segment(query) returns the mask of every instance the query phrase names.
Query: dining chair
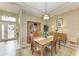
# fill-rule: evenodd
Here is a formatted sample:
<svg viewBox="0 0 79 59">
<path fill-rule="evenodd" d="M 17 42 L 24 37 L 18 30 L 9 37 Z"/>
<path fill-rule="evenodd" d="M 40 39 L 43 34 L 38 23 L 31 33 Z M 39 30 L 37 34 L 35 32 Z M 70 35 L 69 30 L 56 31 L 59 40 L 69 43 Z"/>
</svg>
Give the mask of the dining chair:
<svg viewBox="0 0 79 59">
<path fill-rule="evenodd" d="M 36 45 L 38 45 L 34 40 L 34 38 L 40 37 L 40 34 L 38 33 L 34 33 L 36 32 L 32 33 L 31 38 L 31 46 L 32 56 L 35 52 L 36 56 L 37 54 L 40 50 L 39 46 Z"/>
<path fill-rule="evenodd" d="M 47 46 L 47 49 L 49 49 L 51 53 L 52 56 L 53 53 L 53 47 L 55 51 L 56 54 L 57 52 L 56 53 L 56 48 L 57 38 L 58 40 L 57 35 L 58 37 L 57 33 L 54 33 L 53 36 L 54 37 L 50 39 L 54 39 L 53 40 L 49 46 Z"/>
<path fill-rule="evenodd" d="M 66 44 L 67 38 L 67 34 L 65 33 L 58 33 L 58 35 L 59 47 L 60 49 L 60 43 L 61 41 L 65 43 L 63 44 Z"/>
</svg>

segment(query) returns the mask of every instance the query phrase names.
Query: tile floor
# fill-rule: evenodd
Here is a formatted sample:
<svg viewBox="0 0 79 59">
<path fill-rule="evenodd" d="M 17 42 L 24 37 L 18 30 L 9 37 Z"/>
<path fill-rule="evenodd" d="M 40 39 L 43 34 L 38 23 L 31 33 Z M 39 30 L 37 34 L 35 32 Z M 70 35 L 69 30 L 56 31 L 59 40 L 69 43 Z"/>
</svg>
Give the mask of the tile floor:
<svg viewBox="0 0 79 59">
<path fill-rule="evenodd" d="M 0 56 L 15 56 L 16 54 L 16 40 L 12 40 L 12 41 L 0 42 Z"/>
<path fill-rule="evenodd" d="M 54 51 L 53 56 L 79 56 L 79 48 L 77 48 L 75 49 L 63 46 L 62 45 L 60 49 L 58 45 L 57 46 L 57 53 L 56 55 Z M 27 48 L 19 49 L 17 55 L 19 54 L 19 56 L 23 55 L 21 56 L 36 56 L 34 55 L 36 54 L 32 55 L 30 48 L 31 47 L 25 47 Z M 45 56 L 51 56 L 50 52 L 45 53 L 48 54 Z M 17 52 L 17 51 L 16 50 L 16 52 Z"/>
<path fill-rule="evenodd" d="M 32 55 L 30 48 L 30 45 L 26 47 L 19 49 L 15 49 L 17 48 L 16 45 L 17 47 L 16 40 L 11 40 L 13 41 L 1 42 L 0 43 L 0 56 L 36 56 L 34 55 L 36 54 Z M 57 44 L 57 53 L 56 55 L 54 51 L 53 55 L 56 56 L 79 56 L 79 48 L 77 48 L 75 49 L 63 46 L 61 46 L 60 50 Z M 45 56 L 50 56 L 50 52 L 45 53 L 48 54 Z"/>
</svg>

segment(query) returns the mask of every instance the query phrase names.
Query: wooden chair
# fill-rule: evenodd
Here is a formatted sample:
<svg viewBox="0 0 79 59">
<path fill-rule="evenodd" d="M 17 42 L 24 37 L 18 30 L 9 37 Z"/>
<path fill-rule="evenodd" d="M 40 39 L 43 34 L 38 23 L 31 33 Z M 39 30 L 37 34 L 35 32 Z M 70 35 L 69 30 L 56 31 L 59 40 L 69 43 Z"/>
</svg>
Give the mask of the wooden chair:
<svg viewBox="0 0 79 59">
<path fill-rule="evenodd" d="M 55 53 L 57 53 L 56 50 L 56 45 L 58 37 L 57 39 L 57 33 L 54 33 L 53 36 L 55 37 L 52 38 L 53 40 L 49 46 L 46 47 L 51 51 L 51 56 L 53 53 L 52 54 L 53 51 L 53 47 L 55 49 Z"/>
<path fill-rule="evenodd" d="M 35 52 L 37 56 L 37 52 L 41 51 L 40 50 L 40 49 L 37 45 L 37 44 L 34 40 L 34 38 L 36 38 L 40 36 L 40 34 L 36 32 L 34 32 L 33 34 L 32 32 L 31 41 L 31 48 L 32 54 Z"/>
<path fill-rule="evenodd" d="M 63 41 L 66 45 L 67 35 L 64 33 L 58 33 L 58 35 L 59 47 L 60 49 L 60 41 Z"/>
<path fill-rule="evenodd" d="M 33 37 L 40 37 L 40 33 L 38 32 L 33 32 L 32 35 L 33 33 Z"/>
</svg>

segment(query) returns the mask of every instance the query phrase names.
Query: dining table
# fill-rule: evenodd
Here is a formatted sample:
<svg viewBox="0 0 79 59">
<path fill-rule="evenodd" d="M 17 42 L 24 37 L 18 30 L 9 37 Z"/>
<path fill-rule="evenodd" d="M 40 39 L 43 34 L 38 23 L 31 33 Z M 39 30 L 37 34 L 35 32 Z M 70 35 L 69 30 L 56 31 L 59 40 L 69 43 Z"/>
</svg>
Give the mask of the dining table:
<svg viewBox="0 0 79 59">
<path fill-rule="evenodd" d="M 34 41 L 39 44 L 40 48 L 41 56 L 45 55 L 44 54 L 45 47 L 49 45 L 53 40 L 53 36 L 48 36 L 45 38 L 46 37 L 42 37 L 34 38 Z"/>
</svg>

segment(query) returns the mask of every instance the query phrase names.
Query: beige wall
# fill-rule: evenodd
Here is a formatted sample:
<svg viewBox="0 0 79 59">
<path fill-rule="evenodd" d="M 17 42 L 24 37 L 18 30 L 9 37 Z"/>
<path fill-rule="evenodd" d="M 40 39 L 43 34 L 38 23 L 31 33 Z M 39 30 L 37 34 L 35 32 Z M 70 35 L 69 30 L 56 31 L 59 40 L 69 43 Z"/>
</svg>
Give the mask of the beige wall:
<svg viewBox="0 0 79 59">
<path fill-rule="evenodd" d="M 68 37 L 68 42 L 69 40 L 76 41 L 77 41 L 77 39 L 79 36 L 79 9 L 76 9 L 62 14 L 61 15 L 57 15 L 51 18 L 50 22 L 49 26 L 50 24 L 50 29 L 49 30 L 50 32 L 55 30 L 56 28 L 56 19 L 63 18 L 63 23 L 64 27 L 63 28 L 63 32 L 67 33 Z M 52 28 L 53 25 L 54 28 Z M 52 29 L 52 30 L 51 31 L 51 29 Z"/>
<path fill-rule="evenodd" d="M 32 21 L 41 23 L 41 31 L 43 31 L 43 20 L 39 18 L 32 16 L 28 14 L 23 13 L 22 20 L 23 23 L 22 24 L 23 28 L 22 26 L 23 30 L 22 28 L 22 43 L 24 46 L 27 42 L 27 21 Z"/>
</svg>

